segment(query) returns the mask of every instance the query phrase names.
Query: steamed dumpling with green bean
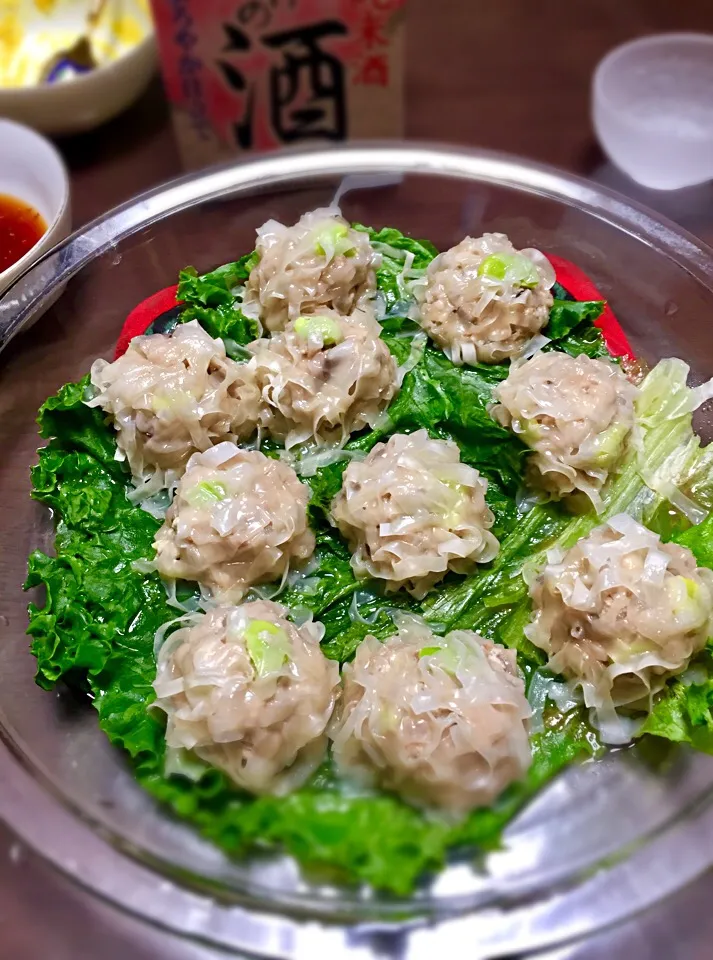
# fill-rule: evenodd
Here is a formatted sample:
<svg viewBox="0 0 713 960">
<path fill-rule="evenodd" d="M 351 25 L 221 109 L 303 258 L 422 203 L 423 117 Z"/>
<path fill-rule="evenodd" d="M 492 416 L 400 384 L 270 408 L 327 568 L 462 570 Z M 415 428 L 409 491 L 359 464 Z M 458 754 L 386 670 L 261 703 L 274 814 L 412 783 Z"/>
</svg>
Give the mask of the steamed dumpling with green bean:
<svg viewBox="0 0 713 960">
<path fill-rule="evenodd" d="M 533 451 L 528 461 L 528 480 L 552 499 L 558 499 L 578 491 L 586 495 L 597 509 L 600 503 L 599 492 L 610 474 L 622 457 L 634 422 L 634 404 L 638 391 L 614 362 L 552 351 L 538 353 L 526 361 L 513 363 L 507 378 L 497 386 L 494 395 L 498 403 L 491 411 L 496 420 L 514 431 Z"/>
<path fill-rule="evenodd" d="M 272 332 L 284 329 L 287 323 L 304 314 L 316 313 L 325 308 L 333 309 L 344 315 L 350 314 L 363 297 L 376 291 L 375 269 L 379 261 L 366 233 L 352 229 L 336 208 L 324 208 L 305 213 L 295 225 L 288 227 L 274 220 L 267 221 L 259 230 L 256 248 L 260 258 L 249 277 L 245 301 L 247 305 L 256 304 L 264 327 Z"/>
<path fill-rule="evenodd" d="M 528 342 L 546 326 L 553 301 L 551 290 L 555 280 L 555 271 L 543 253 L 534 249 L 517 250 L 505 234 L 487 233 L 478 238 L 467 237 L 457 245 L 436 257 L 429 266 L 423 283 L 415 285 L 420 307 L 420 325 L 455 364 L 497 363 L 520 353 Z"/>
<path fill-rule="evenodd" d="M 252 344 L 250 348 L 255 352 L 256 377 L 262 396 L 260 422 L 265 431 L 290 447 L 301 443 L 342 444 L 352 432 L 374 424 L 393 398 L 398 386 L 397 367 L 386 344 L 379 337 L 380 328 L 369 308 L 359 308 L 347 319 L 334 311 L 325 309 L 314 315 L 301 315 L 288 324 L 284 332 Z"/>
<path fill-rule="evenodd" d="M 485 500 L 487 481 L 473 468 L 461 462 L 459 449 L 454 442 L 430 438 L 425 429 L 409 435 L 395 434 L 385 443 L 378 443 L 364 460 L 351 462 L 344 472 L 342 489 L 332 503 L 331 518 L 353 550 L 352 566 L 357 576 L 383 579 L 387 590 L 405 589 L 419 600 L 451 570 L 460 573 L 472 572 L 477 564 L 491 561 L 499 551 L 498 541 L 490 531 L 495 519 Z"/>
<path fill-rule="evenodd" d="M 529 582 L 535 617 L 525 632 L 530 641 L 549 656 L 548 669 L 565 676 L 581 687 L 586 705 L 591 708 L 606 740 L 622 740 L 615 708 L 651 709 L 651 696 L 661 689 L 669 678 L 685 670 L 691 658 L 704 647 L 713 630 L 713 571 L 698 567 L 690 549 L 671 543 L 661 543 L 660 538 L 629 516 L 620 513 L 566 550 L 549 550 L 545 567 Z"/>
<path fill-rule="evenodd" d="M 118 448 L 126 456 L 136 482 L 145 480 L 155 471 L 162 471 L 166 487 L 180 473 L 191 455 L 222 441 L 247 439 L 256 430 L 260 395 L 255 378 L 254 365 L 236 362 L 227 357 L 223 340 L 212 338 L 195 320 L 178 326 L 171 335 L 153 334 L 134 338 L 123 356 L 113 362 L 98 360 L 92 365 L 91 378 L 94 395 L 87 405 L 100 407 L 113 418 Z"/>
<path fill-rule="evenodd" d="M 164 523 L 155 537 L 155 568 L 164 578 L 194 580 L 219 599 L 239 600 L 251 585 L 280 579 L 293 566 L 299 566 L 313 554 L 315 541 L 307 520 L 308 488 L 300 482 L 292 468 L 257 451 L 244 450 L 225 442 L 192 457 L 178 486 Z"/>
<path fill-rule="evenodd" d="M 284 607 L 267 601 L 257 601 L 238 606 L 219 606 L 189 619 L 189 623 L 168 636 L 158 651 L 154 706 L 167 714 L 166 740 L 168 751 L 190 751 L 205 762 L 224 771 L 241 788 L 254 794 L 284 794 L 302 785 L 324 759 L 327 743 L 326 730 L 336 699 L 339 682 L 339 664 L 324 657 L 320 645 L 324 627 L 310 620 L 298 627 L 286 618 Z"/>
<path fill-rule="evenodd" d="M 442 809 L 458 816 L 493 802 L 510 783 L 523 777 L 532 760 L 527 727 L 531 712 L 517 666 L 515 652 L 488 641 L 469 630 L 454 631 L 443 637 L 436 636 L 417 617 L 401 616 L 396 634 L 383 642 L 369 635 L 358 648 L 353 662 L 343 667 L 343 694 L 329 730 L 338 770 L 366 785 L 392 790 L 415 805 Z"/>
</svg>

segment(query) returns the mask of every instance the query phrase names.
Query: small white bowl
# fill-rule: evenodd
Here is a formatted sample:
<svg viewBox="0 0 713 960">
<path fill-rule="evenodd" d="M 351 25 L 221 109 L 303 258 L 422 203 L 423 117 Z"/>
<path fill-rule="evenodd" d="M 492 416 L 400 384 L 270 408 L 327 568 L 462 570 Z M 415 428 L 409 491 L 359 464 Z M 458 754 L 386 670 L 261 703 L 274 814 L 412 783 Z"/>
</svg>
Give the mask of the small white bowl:
<svg viewBox="0 0 713 960">
<path fill-rule="evenodd" d="M 594 75 L 592 89 L 592 110 L 595 129 L 602 146 L 613 162 L 634 180 L 649 188 L 667 190 L 690 186 L 713 179 L 713 34 L 673 33 L 644 37 L 615 48 L 599 63 Z"/>
<path fill-rule="evenodd" d="M 69 234 L 71 222 L 69 181 L 67 171 L 60 155 L 51 143 L 33 130 L 7 119 L 0 119 L 0 194 L 7 194 L 27 203 L 41 214 L 47 225 L 47 230 L 33 247 L 17 262 L 0 273 L 0 291 L 4 290 L 32 263 Z"/>
<path fill-rule="evenodd" d="M 53 84 L 40 84 L 28 87 L 0 88 L 0 115 L 23 122 L 49 135 L 65 135 L 89 130 L 116 116 L 134 102 L 147 86 L 157 67 L 156 37 L 150 35 L 118 59 L 65 82 Z"/>
</svg>

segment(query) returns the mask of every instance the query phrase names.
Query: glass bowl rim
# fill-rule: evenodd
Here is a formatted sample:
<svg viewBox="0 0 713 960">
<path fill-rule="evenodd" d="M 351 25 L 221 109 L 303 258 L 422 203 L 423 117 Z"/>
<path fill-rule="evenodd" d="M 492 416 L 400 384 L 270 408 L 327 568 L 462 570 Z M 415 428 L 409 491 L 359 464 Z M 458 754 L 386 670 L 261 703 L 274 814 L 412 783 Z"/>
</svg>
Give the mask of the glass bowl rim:
<svg viewBox="0 0 713 960">
<path fill-rule="evenodd" d="M 494 184 L 562 202 L 583 211 L 650 245 L 654 246 L 708 287 L 713 289 L 713 251 L 705 243 L 670 220 L 615 191 L 545 164 L 525 160 L 505 153 L 435 144 L 381 141 L 350 144 L 327 150 L 320 147 L 298 148 L 283 152 L 256 155 L 248 160 L 232 161 L 167 181 L 131 199 L 81 227 L 27 268 L 0 297 L 0 349 L 51 305 L 65 284 L 90 262 L 140 230 L 200 203 L 328 176 L 428 175 Z"/>
<path fill-rule="evenodd" d="M 85 225 L 27 269 L 0 298 L 0 349 L 53 303 L 69 280 L 91 262 L 140 230 L 201 203 L 328 177 L 382 178 L 386 175 L 426 175 L 490 184 L 554 200 L 584 212 L 658 250 L 713 292 L 713 251 L 684 229 L 615 192 L 551 167 L 496 152 L 427 144 L 361 143 L 332 149 L 308 148 L 232 162 L 169 181 L 124 203 Z M 542 948 L 622 920 L 690 881 L 713 862 L 695 842 L 687 844 L 697 854 L 689 864 L 680 859 L 679 872 L 669 870 L 663 883 L 647 896 L 637 889 L 630 910 L 622 908 L 618 884 L 608 881 L 598 894 L 608 919 L 593 915 L 582 896 L 591 879 L 537 905 L 516 905 L 518 944 L 504 943 L 502 924 L 494 923 L 490 955 Z M 226 930 L 223 922 L 217 939 L 207 930 L 195 930 L 178 909 L 179 921 L 169 923 L 145 900 L 118 901 L 113 883 L 88 883 L 77 863 L 68 861 L 63 842 L 39 842 L 22 814 L 22 804 L 9 805 L 12 817 L 0 798 L 0 817 L 19 836 L 62 873 L 111 904 L 176 933 L 262 955 L 266 936 L 275 943 L 269 925 L 284 922 L 299 924 L 298 918 L 281 921 L 279 915 L 253 912 L 254 903 L 241 906 L 206 900 L 211 909 L 205 913 L 215 919 L 215 911 L 237 911 L 237 929 Z M 408 922 L 385 925 L 392 930 L 395 926 L 411 941 L 407 955 L 421 955 L 429 929 Z M 453 924 L 470 943 L 478 943 L 478 927 L 461 927 L 465 923 L 478 923 L 479 913 L 443 920 L 442 930 Z M 125 867 L 147 871 L 146 862 L 106 842 L 110 855 L 124 862 Z M 630 861 L 625 860 L 611 868 L 623 873 L 623 882 L 635 887 Z M 654 848 L 680 834 L 685 822 L 651 843 Z M 173 887 L 177 900 L 197 897 L 191 888 Z M 713 810 L 705 809 L 697 815 L 713 833 Z M 90 818 L 77 825 L 105 844 L 93 831 Z M 346 950 L 354 946 L 346 927 L 340 946 Z M 0 758 L 17 767 L 17 759 L 12 760 L 0 741 Z M 77 816 L 71 805 L 62 803 L 62 813 Z M 506 926 L 515 918 L 506 910 L 501 917 Z M 303 955 L 292 950 L 273 955 L 292 957 Z M 326 943 L 336 946 L 331 925 Z M 653 849 L 634 853 L 652 859 Z M 41 790 L 38 784 L 24 783 L 29 790 Z M 246 909 L 251 919 L 243 935 Z M 157 883 L 166 881 L 158 874 L 152 874 Z M 386 928 L 383 921 L 369 928 Z"/>
</svg>

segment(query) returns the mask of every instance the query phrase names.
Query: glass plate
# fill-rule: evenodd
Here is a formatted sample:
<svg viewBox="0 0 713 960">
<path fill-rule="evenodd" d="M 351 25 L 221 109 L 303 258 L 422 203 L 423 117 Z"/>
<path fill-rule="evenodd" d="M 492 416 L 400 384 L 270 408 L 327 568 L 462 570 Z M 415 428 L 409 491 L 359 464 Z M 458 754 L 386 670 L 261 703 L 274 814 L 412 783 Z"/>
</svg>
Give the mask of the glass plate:
<svg viewBox="0 0 713 960">
<path fill-rule="evenodd" d="M 188 262 L 203 271 L 253 248 L 255 228 L 270 217 L 291 223 L 304 211 L 339 199 L 347 218 L 428 238 L 444 250 L 467 234 L 504 230 L 518 247 L 534 246 L 577 262 L 605 294 L 640 356 L 649 361 L 674 354 L 688 361 L 698 381 L 713 373 L 713 341 L 706 326 L 713 309 L 713 254 L 693 237 L 617 195 L 544 167 L 493 154 L 430 147 L 382 145 L 272 155 L 190 176 L 143 195 L 81 230 L 28 271 L 0 300 L 0 346 L 6 346 L 0 390 L 0 575 L 4 590 L 0 660 L 0 814 L 22 838 L 93 893 L 177 933 L 258 956 L 312 959 L 318 955 L 429 957 L 446 948 L 453 959 L 521 953 L 580 936 L 631 915 L 690 880 L 713 862 L 713 758 L 676 749 L 654 765 L 638 750 L 623 750 L 567 770 L 508 828 L 505 847 L 476 863 L 456 862 L 407 901 L 307 883 L 288 858 L 233 862 L 155 804 L 135 783 L 123 758 L 100 733 L 92 709 L 61 688 L 54 695 L 36 688 L 26 634 L 26 597 L 21 590 L 28 552 L 52 542 L 48 511 L 29 500 L 29 471 L 39 442 L 33 417 L 47 395 L 86 372 L 96 356 L 109 356 L 126 314 L 140 300 L 172 282 Z M 713 433 L 705 417 L 698 426 L 707 440 Z"/>
</svg>

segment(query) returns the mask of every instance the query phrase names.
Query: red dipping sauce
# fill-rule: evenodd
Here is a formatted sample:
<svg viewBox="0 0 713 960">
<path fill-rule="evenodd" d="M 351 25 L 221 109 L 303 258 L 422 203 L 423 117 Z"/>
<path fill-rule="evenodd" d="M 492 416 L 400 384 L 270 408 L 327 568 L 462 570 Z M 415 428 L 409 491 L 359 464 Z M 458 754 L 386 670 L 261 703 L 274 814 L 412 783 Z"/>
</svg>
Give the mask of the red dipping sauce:
<svg viewBox="0 0 713 960">
<path fill-rule="evenodd" d="M 44 219 L 38 211 L 23 201 L 8 195 L 0 194 L 0 272 L 6 270 L 24 256 L 39 240 L 48 229 Z"/>
</svg>

